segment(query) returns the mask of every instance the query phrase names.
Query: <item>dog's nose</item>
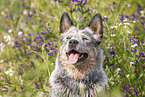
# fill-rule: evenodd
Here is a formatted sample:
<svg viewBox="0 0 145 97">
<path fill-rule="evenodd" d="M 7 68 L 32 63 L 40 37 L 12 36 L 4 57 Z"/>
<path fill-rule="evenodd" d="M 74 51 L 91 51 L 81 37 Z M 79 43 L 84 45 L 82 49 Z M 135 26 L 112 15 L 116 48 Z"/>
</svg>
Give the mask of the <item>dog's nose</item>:
<svg viewBox="0 0 145 97">
<path fill-rule="evenodd" d="M 73 39 L 69 41 L 69 45 L 76 45 L 80 43 L 77 41 L 77 40 Z"/>
</svg>

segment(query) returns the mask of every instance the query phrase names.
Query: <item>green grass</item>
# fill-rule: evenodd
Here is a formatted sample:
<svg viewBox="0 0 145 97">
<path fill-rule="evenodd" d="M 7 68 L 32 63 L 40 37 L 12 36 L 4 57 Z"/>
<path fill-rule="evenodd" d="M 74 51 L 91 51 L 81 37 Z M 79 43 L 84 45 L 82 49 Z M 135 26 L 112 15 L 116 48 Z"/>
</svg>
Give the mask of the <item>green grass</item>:
<svg viewBox="0 0 145 97">
<path fill-rule="evenodd" d="M 87 0 L 86 6 L 83 2 L 80 6 L 75 6 L 78 2 L 73 3 L 71 0 L 69 2 L 66 0 L 60 0 L 60 2 L 52 0 L 0 0 L 0 96 L 4 97 L 13 96 L 19 97 L 23 96 L 30 97 L 48 97 L 50 89 L 49 80 L 50 75 L 54 68 L 56 56 L 59 49 L 60 44 L 59 37 L 59 26 L 60 18 L 63 12 L 68 12 L 77 28 L 81 29 L 85 28 L 88 23 L 95 13 L 100 13 L 103 18 L 104 32 L 104 36 L 102 41 L 101 46 L 104 52 L 104 63 L 103 67 L 108 77 L 108 82 L 106 86 L 106 90 L 113 95 L 110 97 L 141 97 L 145 96 L 145 86 L 144 84 L 145 78 L 144 74 L 145 70 L 145 38 L 145 10 L 144 0 L 108 0 L 110 1 L 102 0 Z M 117 27 L 112 29 L 110 26 Z M 21 30 L 22 34 L 18 35 Z M 121 21 L 126 20 L 128 21 Z"/>
</svg>

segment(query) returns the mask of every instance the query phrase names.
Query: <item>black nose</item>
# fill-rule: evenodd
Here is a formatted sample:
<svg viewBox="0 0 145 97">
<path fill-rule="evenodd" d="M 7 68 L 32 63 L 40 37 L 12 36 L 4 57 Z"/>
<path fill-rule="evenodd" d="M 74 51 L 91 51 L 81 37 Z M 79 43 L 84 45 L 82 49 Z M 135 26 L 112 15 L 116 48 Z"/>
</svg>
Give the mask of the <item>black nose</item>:
<svg viewBox="0 0 145 97">
<path fill-rule="evenodd" d="M 69 45 L 77 45 L 79 42 L 77 40 L 73 39 L 69 41 Z"/>
</svg>

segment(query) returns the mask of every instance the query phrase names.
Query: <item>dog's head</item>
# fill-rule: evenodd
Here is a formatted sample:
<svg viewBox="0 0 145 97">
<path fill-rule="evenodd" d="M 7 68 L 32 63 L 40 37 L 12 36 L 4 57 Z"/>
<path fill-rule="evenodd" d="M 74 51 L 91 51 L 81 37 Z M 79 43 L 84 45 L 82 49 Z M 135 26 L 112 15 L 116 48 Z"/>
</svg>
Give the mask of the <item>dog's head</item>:
<svg viewBox="0 0 145 97">
<path fill-rule="evenodd" d="M 85 29 L 81 30 L 78 29 L 74 26 L 72 21 L 67 13 L 64 13 L 61 18 L 60 25 L 60 36 L 61 44 L 61 49 L 60 54 L 61 52 L 62 63 L 65 64 L 66 68 L 69 69 L 74 70 L 74 68 L 83 73 L 89 72 L 95 63 L 95 59 L 97 55 L 97 47 L 98 49 L 100 42 L 101 44 L 101 39 L 103 35 L 103 29 L 102 18 L 100 14 L 98 13 L 95 15 L 94 16 Z M 73 66 L 73 69 L 72 68 Z M 69 71 L 70 73 L 70 70 Z"/>
</svg>

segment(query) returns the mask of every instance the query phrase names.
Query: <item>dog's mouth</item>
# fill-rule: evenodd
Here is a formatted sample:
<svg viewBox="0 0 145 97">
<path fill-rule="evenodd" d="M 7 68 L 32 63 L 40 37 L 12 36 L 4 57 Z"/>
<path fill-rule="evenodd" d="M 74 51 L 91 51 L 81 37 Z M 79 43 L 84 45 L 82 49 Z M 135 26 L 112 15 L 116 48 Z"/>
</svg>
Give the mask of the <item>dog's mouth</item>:
<svg viewBox="0 0 145 97">
<path fill-rule="evenodd" d="M 84 61 L 88 56 L 88 54 L 86 53 L 82 53 L 77 51 L 73 49 L 71 50 L 70 51 L 66 53 L 68 57 L 70 63 L 72 64 L 76 64 L 76 63 Z"/>
</svg>

